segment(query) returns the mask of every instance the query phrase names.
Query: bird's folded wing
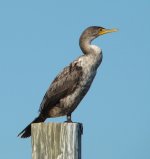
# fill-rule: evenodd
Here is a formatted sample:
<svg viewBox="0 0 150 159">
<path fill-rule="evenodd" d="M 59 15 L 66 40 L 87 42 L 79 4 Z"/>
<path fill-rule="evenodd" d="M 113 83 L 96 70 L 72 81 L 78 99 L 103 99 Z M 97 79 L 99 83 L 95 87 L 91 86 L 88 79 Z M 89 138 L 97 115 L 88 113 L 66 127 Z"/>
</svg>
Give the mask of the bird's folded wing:
<svg viewBox="0 0 150 159">
<path fill-rule="evenodd" d="M 82 67 L 78 66 L 78 65 L 77 61 L 76 63 L 71 63 L 68 67 L 64 68 L 64 69 L 54 80 L 47 91 L 41 103 L 39 111 L 43 111 L 49 107 L 48 109 L 49 109 L 54 106 L 58 103 L 59 103 L 60 99 L 61 99 L 72 93 L 75 89 L 77 87 L 78 83 L 79 82 L 82 75 Z"/>
</svg>

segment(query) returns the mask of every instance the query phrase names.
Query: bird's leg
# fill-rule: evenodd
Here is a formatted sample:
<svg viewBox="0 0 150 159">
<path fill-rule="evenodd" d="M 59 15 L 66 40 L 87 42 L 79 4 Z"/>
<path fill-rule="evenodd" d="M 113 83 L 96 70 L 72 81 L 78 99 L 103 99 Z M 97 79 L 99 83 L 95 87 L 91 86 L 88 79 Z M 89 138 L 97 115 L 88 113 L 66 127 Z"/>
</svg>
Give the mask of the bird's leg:
<svg viewBox="0 0 150 159">
<path fill-rule="evenodd" d="M 72 122 L 71 118 L 71 114 L 67 114 L 67 121 L 65 122 Z"/>
</svg>

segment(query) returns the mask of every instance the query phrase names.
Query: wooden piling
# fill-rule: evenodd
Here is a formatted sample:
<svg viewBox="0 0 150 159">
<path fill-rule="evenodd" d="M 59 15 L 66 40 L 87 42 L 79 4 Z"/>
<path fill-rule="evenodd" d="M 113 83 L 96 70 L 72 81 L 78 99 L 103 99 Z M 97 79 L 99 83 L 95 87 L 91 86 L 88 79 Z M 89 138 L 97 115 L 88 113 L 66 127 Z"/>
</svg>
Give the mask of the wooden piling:
<svg viewBox="0 0 150 159">
<path fill-rule="evenodd" d="M 32 159 L 81 159 L 81 142 L 82 128 L 82 124 L 80 123 L 34 123 L 31 128 L 32 138 Z"/>
</svg>

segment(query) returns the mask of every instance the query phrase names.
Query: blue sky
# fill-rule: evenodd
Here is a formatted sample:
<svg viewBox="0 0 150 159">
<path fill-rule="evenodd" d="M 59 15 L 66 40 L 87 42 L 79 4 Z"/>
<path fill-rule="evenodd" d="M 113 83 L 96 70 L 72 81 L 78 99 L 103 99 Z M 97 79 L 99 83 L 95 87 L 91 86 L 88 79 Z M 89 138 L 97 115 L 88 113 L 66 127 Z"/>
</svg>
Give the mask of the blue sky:
<svg viewBox="0 0 150 159">
<path fill-rule="evenodd" d="M 118 28 L 120 32 L 105 35 L 96 39 L 93 43 L 101 47 L 103 51 L 104 58 L 94 82 L 89 92 L 80 105 L 73 114 L 73 120 L 82 122 L 84 126 L 84 130 L 82 150 L 83 159 L 99 158 L 108 159 L 150 159 L 150 153 L 150 92 L 150 21 L 149 17 L 150 13 L 150 1 L 146 0 L 141 1 L 131 0 L 122 1 L 116 0 L 112 1 L 104 0 L 60 1 L 56 0 L 50 1 L 29 0 L 23 1 L 15 0 L 13 1 L 8 0 L 4 1 L 0 1 L 0 95 L 0 120 L 1 122 L 0 141 L 1 158 L 6 159 L 10 158 L 19 159 L 24 159 L 31 158 L 31 139 L 21 139 L 16 137 L 19 132 L 38 115 L 39 106 L 45 92 L 52 81 L 59 71 L 82 53 L 78 45 L 78 40 L 81 33 L 86 27 L 94 25 L 101 26 L 108 28 Z M 63 122 L 65 117 L 54 119 L 48 119 L 47 121 Z"/>
</svg>

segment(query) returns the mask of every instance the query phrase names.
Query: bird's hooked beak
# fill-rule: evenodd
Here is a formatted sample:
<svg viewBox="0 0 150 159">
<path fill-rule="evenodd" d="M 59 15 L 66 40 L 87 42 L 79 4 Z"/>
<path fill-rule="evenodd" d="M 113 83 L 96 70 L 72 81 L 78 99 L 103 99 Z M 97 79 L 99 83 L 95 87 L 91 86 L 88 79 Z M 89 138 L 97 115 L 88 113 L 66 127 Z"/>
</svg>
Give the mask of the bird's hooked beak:
<svg viewBox="0 0 150 159">
<path fill-rule="evenodd" d="M 104 29 L 106 28 L 102 29 L 99 31 L 99 35 L 102 35 L 107 33 L 116 32 L 119 30 L 114 28 L 115 29 Z"/>
</svg>

